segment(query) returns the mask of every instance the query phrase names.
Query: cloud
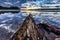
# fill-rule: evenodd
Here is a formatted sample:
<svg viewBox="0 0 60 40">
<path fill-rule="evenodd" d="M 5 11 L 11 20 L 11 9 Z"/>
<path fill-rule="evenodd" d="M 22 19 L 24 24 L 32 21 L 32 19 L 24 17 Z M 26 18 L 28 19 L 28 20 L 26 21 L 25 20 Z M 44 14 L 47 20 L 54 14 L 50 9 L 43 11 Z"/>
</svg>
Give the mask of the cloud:
<svg viewBox="0 0 60 40">
<path fill-rule="evenodd" d="M 16 2 L 13 3 L 16 4 L 20 2 L 21 1 L 18 1 Z"/>
<path fill-rule="evenodd" d="M 13 5 L 11 2 L 4 2 L 4 4 Z"/>
</svg>

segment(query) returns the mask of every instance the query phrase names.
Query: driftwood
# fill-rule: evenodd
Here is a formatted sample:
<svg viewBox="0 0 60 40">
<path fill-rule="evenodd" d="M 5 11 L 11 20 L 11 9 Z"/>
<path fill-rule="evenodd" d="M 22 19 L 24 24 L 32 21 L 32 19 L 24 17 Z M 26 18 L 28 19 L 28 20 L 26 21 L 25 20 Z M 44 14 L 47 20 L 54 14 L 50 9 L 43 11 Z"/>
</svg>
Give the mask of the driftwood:
<svg viewBox="0 0 60 40">
<path fill-rule="evenodd" d="M 56 35 L 60 35 L 60 28 L 56 26 L 50 24 L 50 25 L 42 23 L 42 25 L 40 22 L 39 26 L 40 26 L 46 30 L 48 32 L 52 32 L 56 34 Z"/>
<path fill-rule="evenodd" d="M 46 38 L 43 40 L 55 40 L 56 38 L 60 38 L 60 28 L 56 26 L 49 24 L 45 23 L 42 23 L 38 24 L 39 31 L 40 30 L 41 30 L 40 33 L 42 30 L 42 36 Z"/>
<path fill-rule="evenodd" d="M 27 16 L 21 27 L 19 28 L 19 30 L 17 30 L 17 32 L 11 38 L 10 40 L 38 40 L 39 39 L 42 40 L 42 38 L 40 37 L 39 31 L 38 31 L 38 28 L 35 22 L 30 14 L 28 17 Z M 38 37 L 39 37 L 39 38 Z M 41 39 L 40 38 L 41 38 Z"/>
<path fill-rule="evenodd" d="M 29 16 L 27 16 L 25 20 L 22 25 L 22 27 L 21 25 L 18 31 L 17 29 L 17 32 L 12 36 L 10 40 L 58 40 L 60 37 L 60 28 L 50 24 L 44 23 L 42 23 L 36 24 L 34 20 L 30 14 Z"/>
</svg>

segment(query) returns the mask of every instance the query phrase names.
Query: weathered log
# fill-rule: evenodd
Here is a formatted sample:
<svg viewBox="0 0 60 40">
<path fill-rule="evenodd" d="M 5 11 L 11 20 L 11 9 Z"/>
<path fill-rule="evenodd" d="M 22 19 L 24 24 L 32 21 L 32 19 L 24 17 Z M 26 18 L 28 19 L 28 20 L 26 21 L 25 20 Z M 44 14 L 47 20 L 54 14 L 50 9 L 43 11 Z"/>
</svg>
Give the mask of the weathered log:
<svg viewBox="0 0 60 40">
<path fill-rule="evenodd" d="M 17 31 L 11 38 L 11 40 L 55 40 L 57 36 L 57 39 L 59 37 L 60 39 L 60 28 L 50 24 L 44 23 L 42 23 L 36 24 L 34 20 L 30 14 L 29 16 L 27 16 L 25 20 L 22 25 L 22 27 L 21 25 L 18 31 L 17 29 Z"/>
<path fill-rule="evenodd" d="M 39 29 L 42 34 L 43 34 L 43 40 L 55 40 L 56 38 L 60 38 L 60 28 L 54 25 L 49 24 L 45 23 L 39 23 L 38 26 Z M 43 32 L 41 32 L 41 31 L 42 31 Z"/>
<path fill-rule="evenodd" d="M 60 28 L 50 24 L 50 25 L 42 23 L 42 25 L 40 22 L 39 26 L 43 27 L 48 33 L 51 32 L 55 33 L 56 35 L 60 35 Z"/>
</svg>

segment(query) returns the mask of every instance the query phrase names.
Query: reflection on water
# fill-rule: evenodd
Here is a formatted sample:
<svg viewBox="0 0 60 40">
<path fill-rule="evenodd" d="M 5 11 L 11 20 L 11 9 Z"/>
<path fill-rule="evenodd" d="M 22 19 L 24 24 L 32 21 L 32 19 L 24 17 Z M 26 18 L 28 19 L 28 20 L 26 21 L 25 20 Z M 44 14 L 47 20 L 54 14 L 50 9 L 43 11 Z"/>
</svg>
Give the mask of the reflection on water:
<svg viewBox="0 0 60 40">
<path fill-rule="evenodd" d="M 8 13 L 0 14 L 0 39 L 3 40 L 8 40 L 11 36 L 12 34 L 13 36 L 13 32 L 14 34 L 19 27 L 16 27 L 19 25 L 20 26 L 28 15 L 31 14 L 32 14 L 32 15 L 34 19 L 37 24 L 41 22 L 47 22 L 51 24 L 55 25 L 59 27 L 60 25 L 60 13 L 59 15 L 60 12 L 22 12 L 18 13 L 14 13 L 16 14 Z M 3 35 L 3 36 L 2 37 L 2 35 Z"/>
</svg>

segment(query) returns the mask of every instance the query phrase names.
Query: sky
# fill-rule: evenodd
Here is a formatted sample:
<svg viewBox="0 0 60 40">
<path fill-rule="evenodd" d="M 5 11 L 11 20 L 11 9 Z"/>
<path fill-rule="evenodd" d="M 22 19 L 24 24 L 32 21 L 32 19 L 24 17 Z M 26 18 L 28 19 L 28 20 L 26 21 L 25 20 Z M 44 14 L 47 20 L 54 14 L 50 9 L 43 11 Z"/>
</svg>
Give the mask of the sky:
<svg viewBox="0 0 60 40">
<path fill-rule="evenodd" d="M 4 0 L 0 0 L 0 5 L 3 6 L 9 7 L 12 6 L 19 6 L 20 7 L 23 2 L 24 4 L 27 0 Z M 60 0 L 34 0 L 33 1 L 36 1 L 34 2 L 38 1 L 44 3 L 60 3 Z M 32 0 L 28 0 L 29 1 L 32 1 Z"/>
<path fill-rule="evenodd" d="M 26 2 L 28 0 L 0 0 L 0 5 L 9 7 L 10 6 L 14 6 L 12 5 L 17 6 L 21 6 L 21 4 Z M 31 1 L 32 0 L 30 0 L 30 1 Z M 34 0 L 34 1 L 35 1 L 36 0 Z"/>
</svg>

